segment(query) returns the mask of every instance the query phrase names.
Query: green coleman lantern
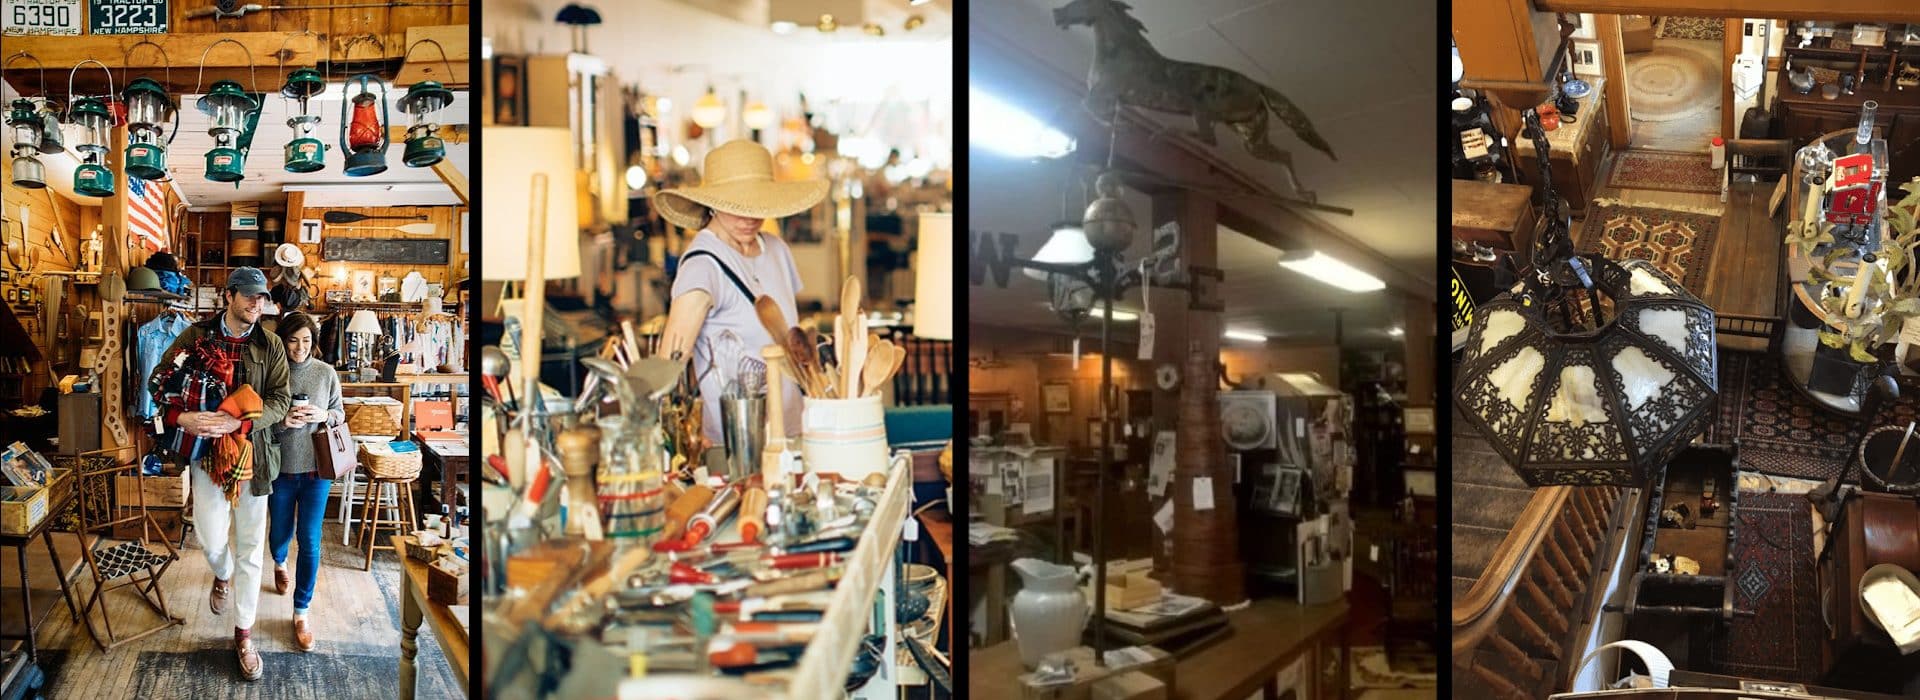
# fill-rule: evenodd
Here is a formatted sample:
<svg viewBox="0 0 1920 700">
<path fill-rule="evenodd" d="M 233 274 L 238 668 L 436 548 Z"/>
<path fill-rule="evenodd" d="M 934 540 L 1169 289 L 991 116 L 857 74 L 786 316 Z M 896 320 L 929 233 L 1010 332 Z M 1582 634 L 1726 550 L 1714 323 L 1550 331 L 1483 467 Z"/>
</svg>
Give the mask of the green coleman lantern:
<svg viewBox="0 0 1920 700">
<path fill-rule="evenodd" d="M 398 101 L 399 108 L 410 116 L 403 156 L 404 163 L 411 167 L 430 167 L 445 158 L 445 145 L 443 140 L 434 134 L 440 125 L 426 117 L 451 104 L 453 92 L 436 81 L 422 81 L 412 85 L 405 96 Z"/>
<path fill-rule="evenodd" d="M 149 78 L 134 79 L 123 92 L 122 97 L 127 106 L 128 146 L 126 151 L 125 170 L 129 175 L 146 180 L 161 180 L 168 176 L 166 167 L 167 147 L 177 134 L 179 123 L 177 106 L 159 83 Z M 165 123 L 173 121 L 173 133 L 163 135 Z"/>
<path fill-rule="evenodd" d="M 103 164 L 110 148 L 113 117 L 104 103 L 97 98 L 83 98 L 76 101 L 68 116 L 68 124 L 77 127 L 75 149 L 81 156 L 82 162 L 75 170 L 74 190 L 78 195 L 95 197 L 112 197 L 115 192 L 115 175 Z"/>
<path fill-rule="evenodd" d="M 290 172 L 301 173 L 315 172 L 324 168 L 324 143 L 311 134 L 322 118 L 310 113 L 310 99 L 325 89 L 325 83 L 318 71 L 310 68 L 294 70 L 281 90 L 282 96 L 295 101 L 297 108 L 286 124 L 297 132 L 295 138 L 288 143 L 285 153 L 285 169 Z"/>
<path fill-rule="evenodd" d="M 209 93 L 199 98 L 196 108 L 211 119 L 208 134 L 214 138 L 216 144 L 206 155 L 206 178 L 212 181 L 237 183 L 244 179 L 243 168 L 260 112 L 259 103 L 236 82 L 231 80 L 222 80 L 214 83 Z"/>
<path fill-rule="evenodd" d="M 11 183 L 17 186 L 30 189 L 40 189 L 45 187 L 45 167 L 36 157 L 43 152 L 40 147 L 44 140 L 46 125 L 34 102 L 24 99 L 16 99 L 10 103 L 6 121 L 12 136 Z"/>
<path fill-rule="evenodd" d="M 390 143 L 385 125 L 389 124 L 385 84 L 376 75 L 362 74 L 349 79 L 346 84 L 348 97 L 342 101 L 342 148 L 348 152 L 344 171 L 347 176 L 361 177 L 379 174 L 387 169 L 386 152 Z M 378 86 L 377 95 L 370 86 Z M 374 108 L 377 102 L 379 110 L 377 116 Z M 350 107 L 352 111 L 351 119 L 347 114 Z"/>
</svg>

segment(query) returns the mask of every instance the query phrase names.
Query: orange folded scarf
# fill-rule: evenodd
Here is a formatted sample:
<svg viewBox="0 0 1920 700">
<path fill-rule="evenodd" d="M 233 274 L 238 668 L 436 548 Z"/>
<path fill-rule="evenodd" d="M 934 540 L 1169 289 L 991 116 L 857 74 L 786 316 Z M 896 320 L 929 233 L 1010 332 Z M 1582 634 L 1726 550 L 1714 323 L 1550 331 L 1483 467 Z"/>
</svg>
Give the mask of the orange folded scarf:
<svg viewBox="0 0 1920 700">
<path fill-rule="evenodd" d="M 210 475 L 231 503 L 237 501 L 238 485 L 253 479 L 254 463 L 253 445 L 249 437 L 251 422 L 264 412 L 264 400 L 248 385 L 241 385 L 224 399 L 217 410 L 241 420 L 240 428 L 217 439 L 213 447 Z"/>
</svg>

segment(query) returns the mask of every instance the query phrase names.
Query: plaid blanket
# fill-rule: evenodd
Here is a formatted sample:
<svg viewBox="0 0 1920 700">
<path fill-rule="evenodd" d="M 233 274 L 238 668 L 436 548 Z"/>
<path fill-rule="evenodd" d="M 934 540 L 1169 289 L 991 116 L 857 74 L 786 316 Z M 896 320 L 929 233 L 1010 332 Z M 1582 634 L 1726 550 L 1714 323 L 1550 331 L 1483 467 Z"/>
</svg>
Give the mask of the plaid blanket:
<svg viewBox="0 0 1920 700">
<path fill-rule="evenodd" d="M 150 378 L 150 386 L 157 404 L 165 414 L 167 428 L 159 442 L 160 447 L 176 456 L 185 464 L 204 460 L 208 473 L 231 501 L 237 496 L 236 485 L 251 478 L 253 466 L 248 421 L 237 431 L 221 438 L 210 438 L 191 435 L 177 424 L 181 413 L 221 410 L 223 404 L 234 389 L 246 381 L 240 360 L 246 340 L 226 338 L 215 332 L 201 337 L 169 358 L 163 358 Z"/>
</svg>

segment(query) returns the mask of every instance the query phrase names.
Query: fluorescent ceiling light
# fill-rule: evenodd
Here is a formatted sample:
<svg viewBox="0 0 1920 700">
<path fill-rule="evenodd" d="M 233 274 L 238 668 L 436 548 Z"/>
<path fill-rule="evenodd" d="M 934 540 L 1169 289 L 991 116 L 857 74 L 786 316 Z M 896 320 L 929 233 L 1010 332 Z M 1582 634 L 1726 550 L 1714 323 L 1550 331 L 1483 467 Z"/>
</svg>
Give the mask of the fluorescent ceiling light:
<svg viewBox="0 0 1920 700">
<path fill-rule="evenodd" d="M 1393 327 L 1388 330 L 1388 334 L 1393 337 L 1403 337 L 1405 333 L 1404 329 L 1400 327 Z"/>
<path fill-rule="evenodd" d="M 1062 224 L 1055 227 L 1051 236 L 1035 254 L 1031 260 L 1038 262 L 1070 266 L 1086 264 L 1092 260 L 1094 252 L 1083 231 L 1078 225 Z M 1026 267 L 1023 272 L 1027 277 L 1038 280 L 1044 280 L 1048 273 Z"/>
<path fill-rule="evenodd" d="M 1116 322 L 1125 322 L 1136 321 L 1139 317 L 1137 313 L 1118 309 L 1114 309 L 1111 313 L 1111 319 Z M 1103 310 L 1097 307 L 1091 310 L 1091 315 L 1098 316 L 1102 314 Z"/>
<path fill-rule="evenodd" d="M 1385 286 L 1381 280 L 1344 262 L 1320 252 L 1315 252 L 1312 256 L 1299 260 L 1281 260 L 1279 264 L 1284 267 L 1330 285 L 1352 292 L 1366 292 L 1383 290 Z"/>
<path fill-rule="evenodd" d="M 970 87 L 969 108 L 971 123 L 969 130 L 969 143 L 1003 155 L 1018 158 L 1056 158 L 1070 153 L 1075 148 L 1073 139 L 1010 104 L 979 89 Z"/>
<path fill-rule="evenodd" d="M 1239 330 L 1226 330 L 1222 336 L 1227 339 L 1251 342 L 1259 342 L 1263 343 L 1267 341 L 1268 337 L 1262 334 L 1249 331 Z"/>
</svg>

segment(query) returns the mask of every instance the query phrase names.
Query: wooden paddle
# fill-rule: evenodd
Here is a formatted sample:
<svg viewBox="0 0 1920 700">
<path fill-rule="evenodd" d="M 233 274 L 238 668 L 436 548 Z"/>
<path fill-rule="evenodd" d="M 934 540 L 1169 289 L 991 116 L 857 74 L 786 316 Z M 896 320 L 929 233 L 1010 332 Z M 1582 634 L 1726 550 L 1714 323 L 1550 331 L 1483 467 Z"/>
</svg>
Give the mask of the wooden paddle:
<svg viewBox="0 0 1920 700">
<path fill-rule="evenodd" d="M 401 216 L 396 215 L 390 216 L 376 216 L 344 211 L 328 211 L 323 214 L 323 220 L 330 224 L 343 224 L 371 220 L 402 220 L 429 221 L 430 217 L 423 215 Z"/>
<path fill-rule="evenodd" d="M 435 224 L 427 223 L 416 223 L 390 227 L 376 226 L 363 227 L 335 226 L 331 228 L 338 230 L 395 230 L 411 235 L 431 235 L 436 233 L 438 229 Z"/>
</svg>

